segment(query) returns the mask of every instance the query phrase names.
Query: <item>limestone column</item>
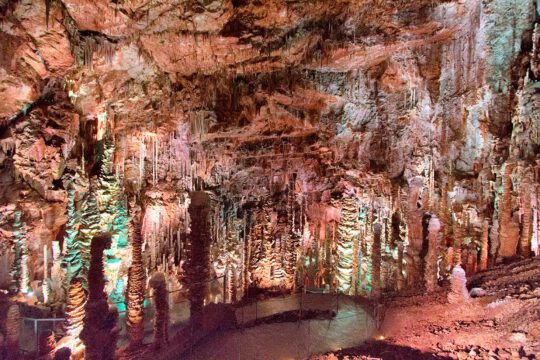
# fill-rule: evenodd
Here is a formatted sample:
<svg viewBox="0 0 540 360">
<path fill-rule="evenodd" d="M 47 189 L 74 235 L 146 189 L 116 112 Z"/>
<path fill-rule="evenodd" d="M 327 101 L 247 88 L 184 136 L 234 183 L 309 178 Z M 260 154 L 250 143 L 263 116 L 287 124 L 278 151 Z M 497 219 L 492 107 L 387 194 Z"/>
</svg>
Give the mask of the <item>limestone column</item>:
<svg viewBox="0 0 540 360">
<path fill-rule="evenodd" d="M 532 219 L 531 196 L 531 192 L 526 185 L 521 199 L 522 217 L 522 224 L 520 240 L 519 245 L 519 255 L 525 258 L 529 258 L 531 254 L 531 223 Z M 532 186 L 529 187 L 532 189 Z"/>
<path fill-rule="evenodd" d="M 426 290 L 429 293 L 435 291 L 437 287 L 437 263 L 439 232 L 441 228 L 441 225 L 439 220 L 436 216 L 432 216 L 429 222 L 428 229 L 428 252 L 425 258 L 425 271 L 424 278 Z"/>
<path fill-rule="evenodd" d="M 372 296 L 377 298 L 380 294 L 381 282 L 381 235 L 382 227 L 380 223 L 373 224 L 373 232 L 374 236 L 372 254 Z"/>
<path fill-rule="evenodd" d="M 489 224 L 488 220 L 485 220 L 483 224 L 482 241 L 481 253 L 480 260 L 480 270 L 482 271 L 487 269 L 488 263 L 488 252 L 489 230 Z"/>
<path fill-rule="evenodd" d="M 202 315 L 202 310 L 206 293 L 206 284 L 209 278 L 209 252 L 211 241 L 212 200 L 208 193 L 199 191 L 190 193 L 191 201 L 188 211 L 191 221 L 190 243 L 191 245 L 189 262 L 187 268 L 189 294 L 191 318 L 194 324 L 200 323 Z"/>
<path fill-rule="evenodd" d="M 144 338 L 144 311 L 143 307 L 146 289 L 146 274 L 144 266 L 142 251 L 142 238 L 140 230 L 140 215 L 138 206 L 132 202 L 130 209 L 131 219 L 129 225 L 129 240 L 131 245 L 132 257 L 132 262 L 128 272 L 128 278 L 126 296 L 126 320 L 127 330 L 131 349 L 141 346 Z"/>
<path fill-rule="evenodd" d="M 86 347 L 85 356 L 86 360 L 106 360 L 114 358 L 114 352 L 106 351 L 115 348 L 116 340 L 119 330 L 116 326 L 117 314 L 116 316 L 114 310 L 110 310 L 107 301 L 107 295 L 104 291 L 105 287 L 104 266 L 103 257 L 105 249 L 111 248 L 111 236 L 107 234 L 102 236 L 95 236 L 91 242 L 90 267 L 88 273 L 88 284 L 89 292 L 88 301 L 85 307 L 86 314 L 84 320 L 84 326 L 80 336 Z"/>
<path fill-rule="evenodd" d="M 159 348 L 168 343 L 169 310 L 168 295 L 166 279 L 164 274 L 158 272 L 153 275 L 149 282 L 149 283 L 153 290 L 154 303 L 155 309 L 154 336 L 154 347 Z"/>
</svg>

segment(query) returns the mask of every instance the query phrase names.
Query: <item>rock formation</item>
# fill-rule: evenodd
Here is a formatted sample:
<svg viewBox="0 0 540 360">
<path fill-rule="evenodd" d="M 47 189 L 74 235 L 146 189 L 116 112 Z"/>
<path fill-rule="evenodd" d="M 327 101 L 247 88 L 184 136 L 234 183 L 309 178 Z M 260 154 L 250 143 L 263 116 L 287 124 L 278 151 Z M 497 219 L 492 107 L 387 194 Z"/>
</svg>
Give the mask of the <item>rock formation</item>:
<svg viewBox="0 0 540 360">
<path fill-rule="evenodd" d="M 165 277 L 162 273 L 155 273 L 150 280 L 149 284 L 153 291 L 153 295 L 155 311 L 154 328 L 154 347 L 159 348 L 167 344 L 169 340 L 168 336 L 169 320 L 169 307 L 167 285 Z"/>
<path fill-rule="evenodd" d="M 128 272 L 128 279 L 126 293 L 126 324 L 131 348 L 136 348 L 141 346 L 144 338 L 144 313 L 143 308 L 146 291 L 146 273 L 144 267 L 142 249 L 142 238 L 140 232 L 140 213 L 136 204 L 132 203 L 130 210 L 129 238 L 131 247 L 132 259 L 131 266 Z"/>
<path fill-rule="evenodd" d="M 458 264 L 470 275 L 521 257 L 525 260 L 539 253 L 540 107 L 540 41 L 537 3 L 533 0 L 367 0 L 363 1 L 233 0 L 46 0 L 0 1 L 0 288 L 31 307 L 43 303 L 65 319 L 66 335 L 78 346 L 90 295 L 91 240 L 101 233 L 111 234 L 111 247 L 103 253 L 104 288 L 98 290 L 101 308 L 108 302 L 125 309 L 131 348 L 142 347 L 146 280 L 160 273 L 154 293 L 171 292 L 176 300 L 189 302 L 196 319 L 211 302 L 241 303 L 256 297 L 304 290 L 376 297 L 424 292 L 434 296 Z M 167 327 L 156 329 L 156 343 L 164 345 Z M 166 297 L 154 299 L 167 308 Z M 162 310 L 160 324 L 169 316 Z"/>
<path fill-rule="evenodd" d="M 110 309 L 107 300 L 107 296 L 104 291 L 105 285 L 103 255 L 105 250 L 111 246 L 111 236 L 107 234 L 95 236 L 92 240 L 91 245 L 91 256 L 88 277 L 88 299 L 85 306 L 85 312 L 84 325 L 80 337 L 85 346 L 85 359 L 92 360 L 105 359 L 115 359 L 116 339 L 120 330 L 116 324 L 118 317 L 117 311 Z"/>
</svg>

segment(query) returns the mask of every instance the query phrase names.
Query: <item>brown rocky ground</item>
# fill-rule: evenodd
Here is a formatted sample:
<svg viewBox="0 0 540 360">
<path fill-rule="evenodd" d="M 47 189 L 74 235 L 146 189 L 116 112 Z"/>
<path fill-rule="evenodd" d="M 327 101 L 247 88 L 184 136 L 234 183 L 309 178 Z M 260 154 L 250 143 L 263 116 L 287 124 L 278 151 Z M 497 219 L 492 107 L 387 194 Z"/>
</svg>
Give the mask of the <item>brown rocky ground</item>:
<svg viewBox="0 0 540 360">
<path fill-rule="evenodd" d="M 333 359 L 491 359 L 540 359 L 540 258 L 527 260 L 499 266 L 491 270 L 477 274 L 469 282 L 470 286 L 480 286 L 487 291 L 486 296 L 472 299 L 463 305 L 446 304 L 444 292 L 428 296 L 393 298 L 387 302 L 388 308 L 380 332 L 379 339 L 357 347 L 316 358 L 328 360 Z"/>
</svg>

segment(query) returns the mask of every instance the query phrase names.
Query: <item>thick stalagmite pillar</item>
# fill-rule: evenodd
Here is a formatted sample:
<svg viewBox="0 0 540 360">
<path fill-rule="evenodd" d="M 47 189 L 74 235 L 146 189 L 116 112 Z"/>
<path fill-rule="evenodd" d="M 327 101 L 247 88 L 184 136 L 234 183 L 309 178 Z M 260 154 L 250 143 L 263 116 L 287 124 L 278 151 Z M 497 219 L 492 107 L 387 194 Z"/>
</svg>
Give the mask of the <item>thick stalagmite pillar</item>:
<svg viewBox="0 0 540 360">
<path fill-rule="evenodd" d="M 448 294 L 448 302 L 451 304 L 461 304 L 469 300 L 469 296 L 466 285 L 467 281 L 466 277 L 466 273 L 460 265 L 456 265 L 453 269 L 450 278 L 450 290 Z"/>
<path fill-rule="evenodd" d="M 28 263 L 28 250 L 26 242 L 26 237 L 24 233 L 24 224 L 22 221 L 22 212 L 18 210 L 14 214 L 13 235 L 14 239 L 13 246 L 13 251 L 14 257 L 11 271 L 12 281 L 16 291 L 20 291 L 26 293 L 30 291 L 30 287 Z"/>
<path fill-rule="evenodd" d="M 404 245 L 403 241 L 398 241 L 398 245 L 397 246 L 398 250 L 397 255 L 396 278 L 396 287 L 398 291 L 403 289 L 404 286 L 403 269 Z"/>
<path fill-rule="evenodd" d="M 132 257 L 132 262 L 128 272 L 128 280 L 126 294 L 126 324 L 131 349 L 141 346 L 144 338 L 144 316 L 143 307 L 146 289 L 146 274 L 143 261 L 142 248 L 142 240 L 140 222 L 140 214 L 138 206 L 132 202 L 130 209 L 131 220 L 129 224 L 129 240 L 131 245 Z"/>
<path fill-rule="evenodd" d="M 441 228 L 441 225 L 439 220 L 436 216 L 432 216 L 429 222 L 428 229 L 428 251 L 427 255 L 425 259 L 425 272 L 424 276 L 426 291 L 431 292 L 435 291 L 437 287 L 437 263 L 439 239 L 439 232 Z"/>
<path fill-rule="evenodd" d="M 83 280 L 79 278 L 72 278 L 67 294 L 64 328 L 66 336 L 71 338 L 76 343 L 80 343 L 79 335 L 82 330 L 85 313 L 85 306 L 87 298 L 87 293 L 83 287 Z"/>
<path fill-rule="evenodd" d="M 155 273 L 150 280 L 149 283 L 153 290 L 153 293 L 155 309 L 154 336 L 154 347 L 159 348 L 168 343 L 169 309 L 167 285 L 166 279 L 164 273 Z"/>
<path fill-rule="evenodd" d="M 210 195 L 205 192 L 193 192 L 190 194 L 191 202 L 188 210 L 190 215 L 191 223 L 190 242 L 191 246 L 189 259 L 186 272 L 189 280 L 188 286 L 189 290 L 191 318 L 195 325 L 201 321 L 202 311 L 206 289 L 206 284 L 209 277 L 209 250 L 211 242 L 211 237 L 212 201 Z"/>
<path fill-rule="evenodd" d="M 6 353 L 6 360 L 12 360 L 19 359 L 19 350 L 20 328 L 20 324 L 21 320 L 19 307 L 17 304 L 13 304 L 8 307 L 5 325 L 5 331 L 4 346 Z"/>
<path fill-rule="evenodd" d="M 372 252 L 372 296 L 376 297 L 380 295 L 381 283 L 381 237 L 382 227 L 380 223 L 373 224 L 373 234 L 374 236 Z"/>
<path fill-rule="evenodd" d="M 464 234 L 464 226 L 462 218 L 464 212 L 460 212 L 456 214 L 456 218 L 453 225 L 454 232 L 453 249 L 453 256 L 452 267 L 461 266 L 462 262 L 462 246 Z"/>
<path fill-rule="evenodd" d="M 512 210 L 513 206 L 512 201 L 512 185 L 511 174 L 515 166 L 513 162 L 508 162 L 505 167 L 504 173 L 502 198 L 499 204 L 499 235 L 500 241 L 499 256 L 504 257 L 502 258 L 515 256 L 519 239 L 515 236 L 517 232 L 516 225 L 512 219 Z"/>
<path fill-rule="evenodd" d="M 489 221 L 485 220 L 483 224 L 482 237 L 481 251 L 479 268 L 482 272 L 482 270 L 486 270 L 488 266 L 488 252 L 489 230 Z"/>
<path fill-rule="evenodd" d="M 119 330 L 116 324 L 118 315 L 116 311 L 110 310 L 107 301 L 107 296 L 104 291 L 105 285 L 103 257 L 104 250 L 111 246 L 111 239 L 110 235 L 102 235 L 93 238 L 91 244 L 91 253 L 90 266 L 88 274 L 88 281 L 89 295 L 87 303 L 85 307 L 86 313 L 83 330 L 81 332 L 80 336 L 84 343 L 86 348 L 85 360 L 106 360 L 115 358 L 115 354 L 116 342 Z"/>
<path fill-rule="evenodd" d="M 357 221 L 357 202 L 355 197 L 349 195 L 345 195 L 342 201 L 342 205 L 340 221 L 338 228 L 337 261 L 337 276 L 338 290 L 348 295 L 351 287 L 353 262 L 353 244 L 354 238 L 358 236 L 359 232 Z"/>
<path fill-rule="evenodd" d="M 39 336 L 38 345 L 39 345 L 38 350 L 38 355 L 40 360 L 49 360 L 53 359 L 56 348 L 56 342 L 53 330 L 46 330 L 41 332 Z"/>
<path fill-rule="evenodd" d="M 422 263 L 420 257 L 423 241 L 423 224 L 422 226 L 423 213 L 422 209 L 418 208 L 418 202 L 421 189 L 422 191 L 423 181 L 422 177 L 417 177 L 411 180 L 408 202 L 407 217 L 409 243 L 408 250 L 412 260 L 408 267 L 408 284 L 411 285 L 421 282 L 422 276 Z"/>
<path fill-rule="evenodd" d="M 521 232 L 519 246 L 519 255 L 526 258 L 530 257 L 531 253 L 531 230 L 532 228 L 531 223 L 532 217 L 531 198 L 531 194 L 530 190 L 526 189 L 523 193 L 521 199 L 522 217 Z M 529 187 L 532 189 L 532 186 Z"/>
<path fill-rule="evenodd" d="M 296 268 L 297 256 L 298 238 L 294 228 L 295 221 L 294 202 L 294 184 L 289 184 L 288 190 L 286 207 L 287 215 L 284 238 L 284 248 L 285 246 L 284 260 L 285 288 L 293 290 L 295 283 Z"/>
</svg>

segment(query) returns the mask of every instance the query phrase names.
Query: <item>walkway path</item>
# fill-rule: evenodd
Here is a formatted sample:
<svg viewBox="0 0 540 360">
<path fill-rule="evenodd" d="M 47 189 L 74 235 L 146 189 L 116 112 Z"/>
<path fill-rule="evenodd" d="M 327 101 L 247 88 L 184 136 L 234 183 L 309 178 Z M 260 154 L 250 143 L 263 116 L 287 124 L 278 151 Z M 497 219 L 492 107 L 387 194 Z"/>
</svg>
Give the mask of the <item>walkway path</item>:
<svg viewBox="0 0 540 360">
<path fill-rule="evenodd" d="M 305 358 L 311 355 L 358 345 L 373 335 L 375 327 L 375 322 L 363 309 L 350 298 L 346 297 L 339 297 L 339 310 L 336 317 L 331 320 L 309 320 L 291 323 L 283 323 L 265 324 L 244 329 L 216 332 L 197 344 L 186 358 L 190 360 L 232 359 L 267 360 L 292 359 Z M 321 308 L 328 299 L 335 299 L 335 297 L 318 295 L 318 300 L 308 296 L 316 308 Z M 258 306 L 264 311 L 270 308 L 277 310 L 277 302 L 270 300 L 265 304 L 259 302 Z M 289 311 L 294 297 L 283 302 L 284 306 L 281 311 Z"/>
</svg>

